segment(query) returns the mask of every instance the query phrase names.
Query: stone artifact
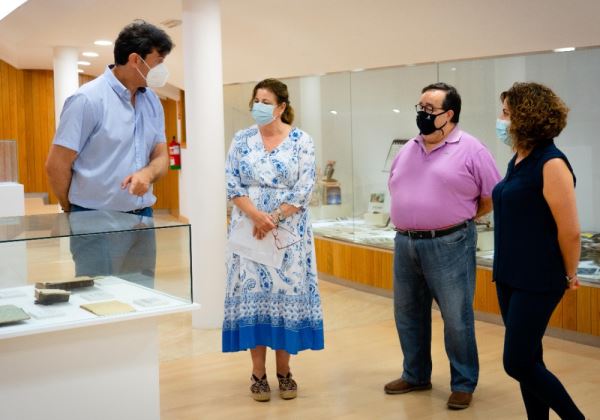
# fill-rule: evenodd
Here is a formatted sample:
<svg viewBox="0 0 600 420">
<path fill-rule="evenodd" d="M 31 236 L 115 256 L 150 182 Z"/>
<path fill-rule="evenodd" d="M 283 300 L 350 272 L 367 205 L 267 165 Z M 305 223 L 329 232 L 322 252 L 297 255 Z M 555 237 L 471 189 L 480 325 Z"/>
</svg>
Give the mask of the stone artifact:
<svg viewBox="0 0 600 420">
<path fill-rule="evenodd" d="M 56 303 L 64 302 L 68 302 L 71 292 L 66 290 L 58 289 L 39 289 L 35 288 L 35 304 L 50 305 Z"/>
<path fill-rule="evenodd" d="M 31 317 L 22 309 L 14 305 L 8 304 L 10 305 L 0 305 L 0 326 L 2 326 L 29 319 Z"/>
<path fill-rule="evenodd" d="M 78 288 L 89 287 L 94 286 L 94 278 L 87 276 L 80 276 L 70 280 L 60 281 L 37 282 L 35 285 L 35 289 L 57 289 L 70 290 Z"/>
</svg>

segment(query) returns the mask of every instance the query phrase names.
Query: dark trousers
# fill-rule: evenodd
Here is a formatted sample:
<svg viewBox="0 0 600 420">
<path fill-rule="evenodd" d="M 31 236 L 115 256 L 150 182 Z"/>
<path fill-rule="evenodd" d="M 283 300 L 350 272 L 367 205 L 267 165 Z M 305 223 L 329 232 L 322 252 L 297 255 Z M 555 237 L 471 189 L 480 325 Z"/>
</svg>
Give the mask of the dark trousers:
<svg viewBox="0 0 600 420">
<path fill-rule="evenodd" d="M 505 333 L 503 362 L 506 373 L 518 381 L 527 413 L 529 419 L 540 420 L 549 419 L 549 409 L 553 410 L 563 419 L 584 419 L 584 416 L 575 404 L 561 383 L 546 367 L 543 361 L 542 339 L 551 316 L 565 292 L 536 292 L 520 290 L 500 283 L 496 283 L 497 293 L 502 316 L 506 329 Z"/>
<path fill-rule="evenodd" d="M 156 256 L 156 242 L 154 230 L 128 230 L 120 232 L 114 232 L 103 234 L 89 234 L 70 237 L 70 248 L 75 265 L 75 272 L 76 276 L 88 275 L 95 276 L 113 275 L 128 280 L 146 287 L 153 288 L 154 284 Z M 141 217 L 153 217 L 152 208 L 146 208 L 141 211 L 130 212 Z M 71 204 L 71 212 L 91 210 Z"/>
</svg>

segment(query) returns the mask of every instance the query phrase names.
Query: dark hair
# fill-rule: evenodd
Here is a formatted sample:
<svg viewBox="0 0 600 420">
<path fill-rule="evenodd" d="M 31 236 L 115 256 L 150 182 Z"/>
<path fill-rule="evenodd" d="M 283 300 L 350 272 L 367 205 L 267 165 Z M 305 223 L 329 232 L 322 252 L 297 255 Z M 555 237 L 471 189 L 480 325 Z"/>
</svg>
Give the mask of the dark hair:
<svg viewBox="0 0 600 420">
<path fill-rule="evenodd" d="M 168 55 L 173 47 L 173 42 L 167 33 L 161 29 L 153 25 L 142 20 L 136 20 L 123 28 L 116 39 L 114 47 L 114 56 L 115 64 L 120 65 L 126 64 L 131 53 L 138 53 L 143 59 L 155 49 L 162 56 Z"/>
<path fill-rule="evenodd" d="M 285 109 L 281 116 L 282 121 L 287 124 L 292 124 L 294 117 L 294 111 L 290 103 L 287 85 L 277 79 L 269 78 L 261 81 L 255 86 L 249 104 L 251 110 L 258 89 L 265 89 L 273 93 L 277 99 L 277 105 L 284 103 L 286 104 Z"/>
<path fill-rule="evenodd" d="M 506 100 L 510 118 L 509 132 L 513 140 L 515 148 L 524 151 L 530 151 L 537 145 L 545 142 L 558 136 L 567 124 L 567 117 L 569 110 L 565 104 L 549 87 L 536 83 L 521 83 L 517 82 L 507 91 L 501 93 L 500 98 L 502 102 Z"/>
<path fill-rule="evenodd" d="M 454 113 L 451 122 L 458 123 L 461 110 L 461 98 L 456 89 L 452 86 L 442 82 L 431 84 L 422 89 L 421 93 L 432 90 L 440 90 L 446 92 L 446 95 L 442 105 L 442 108 L 446 111 L 451 109 Z"/>
</svg>

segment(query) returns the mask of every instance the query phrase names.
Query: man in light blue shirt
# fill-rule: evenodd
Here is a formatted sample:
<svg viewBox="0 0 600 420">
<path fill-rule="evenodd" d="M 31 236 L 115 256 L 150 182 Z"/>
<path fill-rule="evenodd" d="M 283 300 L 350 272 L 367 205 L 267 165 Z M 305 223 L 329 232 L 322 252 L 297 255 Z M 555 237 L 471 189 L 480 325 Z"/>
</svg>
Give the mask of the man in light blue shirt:
<svg viewBox="0 0 600 420">
<path fill-rule="evenodd" d="M 102 75 L 81 87 L 65 101 L 58 128 L 46 162 L 46 168 L 51 186 L 65 212 L 93 210 L 109 210 L 136 214 L 142 217 L 152 217 L 152 205 L 157 201 L 152 191 L 152 184 L 168 172 L 168 160 L 163 109 L 158 96 L 147 87 L 162 87 L 169 74 L 162 62 L 174 46 L 170 38 L 162 29 L 143 21 L 136 21 L 123 29 L 115 42 L 114 51 L 115 65 L 108 66 Z M 72 237 L 71 248 L 76 266 L 76 275 L 140 274 L 153 279 L 155 262 L 155 240 L 153 230 L 125 232 L 104 237 Z"/>
<path fill-rule="evenodd" d="M 50 183 L 64 211 L 70 211 L 73 204 L 88 209 L 139 212 L 155 203 L 156 199 L 152 192 L 152 184 L 167 172 L 168 156 L 165 135 L 163 110 L 159 99 L 147 86 L 154 83 L 155 87 L 166 82 L 163 60 L 172 48 L 172 42 L 163 30 L 144 22 L 136 22 L 124 28 L 116 42 L 114 52 L 116 65 L 107 67 L 104 73 L 96 79 L 84 85 L 66 100 L 55 137 L 46 164 Z M 157 69 L 163 80 L 156 77 Z"/>
</svg>

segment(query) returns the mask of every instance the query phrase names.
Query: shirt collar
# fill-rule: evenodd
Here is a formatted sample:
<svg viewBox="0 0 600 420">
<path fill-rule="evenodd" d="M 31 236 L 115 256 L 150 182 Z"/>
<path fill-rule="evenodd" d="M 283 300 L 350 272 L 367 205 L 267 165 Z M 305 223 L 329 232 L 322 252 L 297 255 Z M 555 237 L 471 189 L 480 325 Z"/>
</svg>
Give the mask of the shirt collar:
<svg viewBox="0 0 600 420">
<path fill-rule="evenodd" d="M 441 143 L 442 145 L 448 143 L 457 143 L 460 139 L 462 135 L 462 131 L 458 126 L 457 124 L 453 129 L 448 135 Z M 424 144 L 424 142 L 422 134 L 419 134 L 415 139 L 416 142 L 422 145 Z"/>
<path fill-rule="evenodd" d="M 117 79 L 112 70 L 116 66 L 113 64 L 107 66 L 105 70 L 104 75 L 107 80 L 109 85 L 115 92 L 118 96 L 129 101 L 130 99 L 130 93 L 128 89 Z M 145 93 L 147 89 L 144 87 L 138 88 L 138 92 Z"/>
</svg>

